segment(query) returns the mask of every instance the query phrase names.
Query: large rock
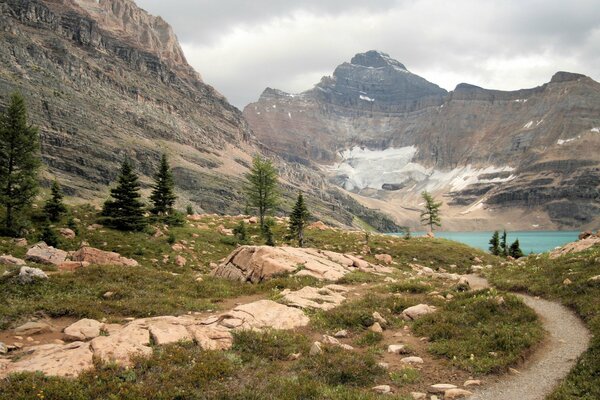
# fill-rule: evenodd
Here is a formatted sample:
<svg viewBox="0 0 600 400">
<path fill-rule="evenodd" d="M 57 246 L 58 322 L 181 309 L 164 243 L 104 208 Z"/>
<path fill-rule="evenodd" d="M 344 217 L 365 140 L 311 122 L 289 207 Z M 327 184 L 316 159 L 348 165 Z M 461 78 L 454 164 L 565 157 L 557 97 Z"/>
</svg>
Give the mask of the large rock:
<svg viewBox="0 0 600 400">
<path fill-rule="evenodd" d="M 26 260 L 27 260 L 43 264 L 55 265 L 57 266 L 66 261 L 68 254 L 67 252 L 50 246 L 43 242 L 39 242 L 29 249 L 26 254 Z"/>
<path fill-rule="evenodd" d="M 580 240 L 568 244 L 550 253 L 550 259 L 555 259 L 564 255 L 571 253 L 576 253 L 584 251 L 596 245 L 600 244 L 600 236 L 596 235 L 592 235 Z"/>
<path fill-rule="evenodd" d="M 43 271 L 41 269 L 24 266 L 20 268 L 17 278 L 18 282 L 22 284 L 29 284 L 34 282 L 38 280 L 47 280 L 48 278 L 47 274 Z"/>
<path fill-rule="evenodd" d="M 52 332 L 54 328 L 49 323 L 32 321 L 33 322 L 28 322 L 18 327 L 14 330 L 15 335 L 20 336 L 30 336 L 45 333 Z"/>
<path fill-rule="evenodd" d="M 259 329 L 268 328 L 284 330 L 294 329 L 308 325 L 310 321 L 303 311 L 298 309 L 283 305 L 270 300 L 262 300 L 251 303 L 238 306 L 224 315 L 228 319 L 241 320 L 240 329 Z"/>
<path fill-rule="evenodd" d="M 64 330 L 65 338 L 66 340 L 75 341 L 85 341 L 93 339 L 101 335 L 101 331 L 104 327 L 104 323 L 91 319 L 83 319 L 69 326 Z"/>
<path fill-rule="evenodd" d="M 17 266 L 23 266 L 27 264 L 24 260 L 14 257 L 10 255 L 1 255 L 0 258 L 0 265 Z"/>
<path fill-rule="evenodd" d="M 159 345 L 163 345 L 185 341 L 192 341 L 193 337 L 186 327 L 186 326 L 181 323 L 177 317 L 162 317 L 152 320 L 154 321 L 148 323 L 149 331 L 154 344 Z"/>
<path fill-rule="evenodd" d="M 86 262 L 92 265 L 109 265 L 130 267 L 131 266 L 138 266 L 138 261 L 124 257 L 117 253 L 113 252 L 109 252 L 86 246 L 81 248 L 72 255 L 72 261 Z"/>
<path fill-rule="evenodd" d="M 329 310 L 340 305 L 346 298 L 336 290 L 337 286 L 334 285 L 321 288 L 308 287 L 308 286 L 296 291 L 291 291 L 287 289 L 281 292 L 284 302 L 288 305 L 305 309 L 316 309 Z M 347 289 L 343 288 L 343 292 Z"/>
<path fill-rule="evenodd" d="M 51 376 L 74 377 L 86 370 L 93 368 L 93 354 L 88 343 L 79 342 L 76 342 L 64 345 L 52 344 L 31 347 L 27 349 L 28 353 L 28 357 L 22 357 L 10 364 L 8 364 L 6 369 L 0 371 L 0 377 L 10 373 L 33 372 L 40 372 Z"/>
<path fill-rule="evenodd" d="M 349 272 L 356 270 L 378 273 L 387 273 L 392 270 L 384 267 L 374 266 L 354 256 L 312 249 L 285 247 L 255 246 L 242 246 L 229 255 L 222 264 L 212 271 L 212 275 L 234 280 L 247 281 L 256 283 L 274 276 L 289 273 L 300 276 L 311 276 L 321 280 L 328 280 L 335 281 L 340 279 Z"/>
<path fill-rule="evenodd" d="M 415 320 L 424 315 L 435 312 L 436 310 L 435 306 L 431 306 L 424 304 L 418 304 L 420 305 L 413 306 L 406 309 L 402 312 L 402 315 L 405 320 Z"/>
<path fill-rule="evenodd" d="M 122 365 L 127 366 L 131 364 L 130 357 L 136 355 L 150 356 L 153 350 L 149 347 L 150 339 L 150 335 L 147 327 L 144 323 L 134 321 L 109 336 L 101 336 L 97 337 L 91 341 L 91 347 L 95 356 L 105 361 L 112 361 Z"/>
</svg>

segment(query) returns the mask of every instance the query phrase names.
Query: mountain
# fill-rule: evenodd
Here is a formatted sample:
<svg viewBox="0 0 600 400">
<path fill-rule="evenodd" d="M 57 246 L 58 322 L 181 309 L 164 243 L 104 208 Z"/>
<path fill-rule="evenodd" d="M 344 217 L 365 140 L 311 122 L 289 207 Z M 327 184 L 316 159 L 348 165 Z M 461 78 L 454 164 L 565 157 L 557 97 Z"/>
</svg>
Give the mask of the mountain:
<svg viewBox="0 0 600 400">
<path fill-rule="evenodd" d="M 598 227 L 600 209 L 600 84 L 583 75 L 559 71 L 548 83 L 536 88 L 513 91 L 489 90 L 463 83 L 449 93 L 409 71 L 404 65 L 381 52 L 368 51 L 339 66 L 331 77 L 325 77 L 312 89 L 299 94 L 290 94 L 274 89 L 266 89 L 259 100 L 244 109 L 244 114 L 257 138 L 287 159 L 308 164 L 317 164 L 331 181 L 351 192 L 362 203 L 394 214 L 400 223 L 417 227 L 420 191 L 429 189 L 445 201 L 446 229 L 491 229 L 505 226 L 513 229 Z"/>
<path fill-rule="evenodd" d="M 99 203 L 107 197 L 110 183 L 114 180 L 121 162 L 126 158 L 132 159 L 141 175 L 143 190 L 148 192 L 162 153 L 169 154 L 179 198 L 178 208 L 191 203 L 197 211 L 237 214 L 245 209 L 244 178 L 254 154 L 260 153 L 273 157 L 281 174 L 284 199 L 280 213 L 290 206 L 299 188 L 305 191 L 315 217 L 333 224 L 348 226 L 355 224 L 356 215 L 380 229 L 389 230 L 397 227 L 388 217 L 368 209 L 329 185 L 317 171 L 302 164 L 286 163 L 257 140 L 239 110 L 233 106 L 216 90 L 202 81 L 201 77 L 187 62 L 173 30 L 163 19 L 150 15 L 130 0 L 4 0 L 0 4 L 0 111 L 5 106 L 11 93 L 18 90 L 26 97 L 32 123 L 40 128 L 42 157 L 44 164 L 43 185 L 57 178 L 72 201 Z"/>
</svg>

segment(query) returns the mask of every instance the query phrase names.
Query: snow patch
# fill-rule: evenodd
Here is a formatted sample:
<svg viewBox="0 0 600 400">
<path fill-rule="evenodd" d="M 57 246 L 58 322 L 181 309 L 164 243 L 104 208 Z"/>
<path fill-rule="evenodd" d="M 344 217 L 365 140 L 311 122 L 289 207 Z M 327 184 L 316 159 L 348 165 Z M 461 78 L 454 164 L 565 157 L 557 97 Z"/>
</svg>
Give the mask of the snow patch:
<svg viewBox="0 0 600 400">
<path fill-rule="evenodd" d="M 272 108 L 276 109 L 277 107 L 278 106 L 274 104 L 273 106 L 272 104 Z"/>
<path fill-rule="evenodd" d="M 600 127 L 595 127 L 591 129 L 591 132 L 596 133 L 600 133 Z"/>
<path fill-rule="evenodd" d="M 291 112 L 288 112 L 288 115 L 289 119 L 293 119 L 292 118 Z"/>
<path fill-rule="evenodd" d="M 580 138 L 580 136 L 577 136 L 577 137 L 566 139 L 559 139 L 557 142 L 558 145 L 563 145 L 571 142 L 576 140 Z"/>
<path fill-rule="evenodd" d="M 517 99 L 515 100 L 514 101 L 514 102 L 521 103 L 525 103 L 529 100 L 527 99 Z"/>
<path fill-rule="evenodd" d="M 524 125 L 524 129 L 529 129 L 533 126 L 534 122 L 535 121 L 529 121 L 528 123 Z"/>
<path fill-rule="evenodd" d="M 415 189 L 433 191 L 442 190 L 460 191 L 470 185 L 478 183 L 499 183 L 511 180 L 516 176 L 511 174 L 507 177 L 487 179 L 479 178 L 483 175 L 491 175 L 501 173 L 511 172 L 515 169 L 508 167 L 497 167 L 477 168 L 470 165 L 449 170 L 438 170 L 426 167 L 412 161 L 418 150 L 414 145 L 400 148 L 390 148 L 383 150 L 373 150 L 357 147 L 340 153 L 342 161 L 331 168 L 331 172 L 342 182 L 345 189 L 350 190 L 360 190 L 368 188 L 381 190 L 384 184 L 406 184 L 413 183 L 411 190 Z"/>
<path fill-rule="evenodd" d="M 361 95 L 358 97 L 362 100 L 370 102 L 374 102 L 376 100 L 374 99 L 369 97 L 361 94 Z"/>
</svg>

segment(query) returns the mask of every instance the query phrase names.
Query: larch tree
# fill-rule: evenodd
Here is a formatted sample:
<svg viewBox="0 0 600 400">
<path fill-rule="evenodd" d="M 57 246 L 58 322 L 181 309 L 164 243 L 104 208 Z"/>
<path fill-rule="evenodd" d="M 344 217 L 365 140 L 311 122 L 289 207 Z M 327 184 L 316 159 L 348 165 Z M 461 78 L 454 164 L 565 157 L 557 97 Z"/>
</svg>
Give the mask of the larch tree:
<svg viewBox="0 0 600 400">
<path fill-rule="evenodd" d="M 163 154 L 161 160 L 159 168 L 155 175 L 153 189 L 150 198 L 153 205 L 151 209 L 151 212 L 156 215 L 162 215 L 164 216 L 173 214 L 173 208 L 177 197 L 174 192 L 174 180 L 166 154 Z"/>
<path fill-rule="evenodd" d="M 23 96 L 15 92 L 11 97 L 9 105 L 0 117 L 0 204 L 4 209 L 3 232 L 8 235 L 14 236 L 19 234 L 19 223 L 23 211 L 29 209 L 38 190 L 38 170 L 40 165 L 39 150 L 39 136 L 37 128 L 29 124 L 26 106 Z"/>
<path fill-rule="evenodd" d="M 265 230 L 265 216 L 278 204 L 279 194 L 277 186 L 278 182 L 278 173 L 270 160 L 264 159 L 260 156 L 256 156 L 253 160 L 252 166 L 249 173 L 246 174 L 247 184 L 246 182 L 245 191 L 247 196 L 248 204 L 257 209 L 261 228 Z"/>
<path fill-rule="evenodd" d="M 441 225 L 440 208 L 442 204 L 441 202 L 436 202 L 429 192 L 425 191 L 420 194 L 425 202 L 424 210 L 421 213 L 421 223 L 429 227 L 431 232 L 433 232 L 435 226 L 440 227 Z"/>
<path fill-rule="evenodd" d="M 299 247 L 304 247 L 304 230 L 307 224 L 310 214 L 304 201 L 302 193 L 299 193 L 294 207 L 289 220 L 289 231 L 292 236 L 297 239 Z"/>
<path fill-rule="evenodd" d="M 106 225 L 124 231 L 140 231 L 145 227 L 146 223 L 144 216 L 144 205 L 140 200 L 141 196 L 139 192 L 140 186 L 138 176 L 134 171 L 133 167 L 130 161 L 126 159 L 122 164 L 117 181 L 117 186 L 111 190 L 111 197 L 105 202 L 102 213 L 102 219 Z"/>
</svg>

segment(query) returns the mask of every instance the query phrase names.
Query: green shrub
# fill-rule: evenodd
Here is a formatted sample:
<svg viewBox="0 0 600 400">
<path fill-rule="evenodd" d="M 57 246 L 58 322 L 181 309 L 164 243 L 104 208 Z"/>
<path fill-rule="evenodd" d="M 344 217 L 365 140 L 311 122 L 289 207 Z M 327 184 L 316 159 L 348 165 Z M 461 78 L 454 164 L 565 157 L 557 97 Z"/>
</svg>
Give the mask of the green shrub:
<svg viewBox="0 0 600 400">
<path fill-rule="evenodd" d="M 234 341 L 232 350 L 239 353 L 244 361 L 248 361 L 255 357 L 267 359 L 272 361 L 277 360 L 287 360 L 291 354 L 298 353 L 307 353 L 309 348 L 308 340 L 305 336 L 288 331 L 272 330 L 266 330 L 261 332 L 257 332 L 248 330 L 234 332 Z"/>
</svg>

